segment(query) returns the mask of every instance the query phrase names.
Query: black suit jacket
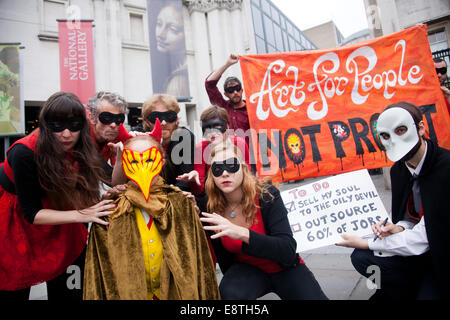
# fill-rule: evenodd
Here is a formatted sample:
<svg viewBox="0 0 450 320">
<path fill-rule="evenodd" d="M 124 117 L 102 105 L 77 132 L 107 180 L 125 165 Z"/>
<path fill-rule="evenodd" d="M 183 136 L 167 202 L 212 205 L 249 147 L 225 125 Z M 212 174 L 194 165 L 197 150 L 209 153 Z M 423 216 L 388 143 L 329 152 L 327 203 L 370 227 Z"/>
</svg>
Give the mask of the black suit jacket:
<svg viewBox="0 0 450 320">
<path fill-rule="evenodd" d="M 424 163 L 418 178 L 421 196 L 422 205 L 434 274 L 440 287 L 440 292 L 442 297 L 449 298 L 450 282 L 450 261 L 449 257 L 450 249 L 450 192 L 450 151 L 439 147 L 435 142 L 427 139 L 427 151 Z M 392 198 L 392 219 L 394 224 L 403 219 L 406 208 L 407 201 L 412 189 L 413 181 L 411 174 L 403 162 L 396 162 L 391 170 Z"/>
<path fill-rule="evenodd" d="M 250 230 L 249 244 L 243 242 L 242 247 L 242 253 L 255 257 L 268 259 L 278 263 L 284 269 L 292 267 L 299 263 L 299 257 L 296 251 L 296 242 L 293 237 L 292 232 L 287 215 L 287 211 L 282 200 L 279 190 L 273 186 L 269 186 L 269 193 L 259 197 L 259 201 L 261 213 L 266 234 L 266 236 Z M 223 274 L 235 262 L 232 254 L 223 247 L 220 238 L 212 240 L 218 262 Z"/>
</svg>

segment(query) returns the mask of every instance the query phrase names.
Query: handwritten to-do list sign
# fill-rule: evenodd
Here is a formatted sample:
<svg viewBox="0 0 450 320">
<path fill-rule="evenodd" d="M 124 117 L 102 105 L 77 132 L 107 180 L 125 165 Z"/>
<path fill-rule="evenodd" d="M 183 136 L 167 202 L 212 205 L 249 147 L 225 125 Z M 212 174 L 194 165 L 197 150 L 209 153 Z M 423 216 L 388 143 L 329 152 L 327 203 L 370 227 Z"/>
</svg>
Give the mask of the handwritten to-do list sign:
<svg viewBox="0 0 450 320">
<path fill-rule="evenodd" d="M 365 169 L 326 178 L 320 181 L 282 192 L 281 196 L 288 212 L 288 216 L 292 231 L 297 243 L 297 253 L 337 243 L 342 241 L 341 235 L 345 233 L 362 236 L 366 236 L 372 233 L 371 225 L 387 218 L 387 213 L 367 170 Z"/>
</svg>

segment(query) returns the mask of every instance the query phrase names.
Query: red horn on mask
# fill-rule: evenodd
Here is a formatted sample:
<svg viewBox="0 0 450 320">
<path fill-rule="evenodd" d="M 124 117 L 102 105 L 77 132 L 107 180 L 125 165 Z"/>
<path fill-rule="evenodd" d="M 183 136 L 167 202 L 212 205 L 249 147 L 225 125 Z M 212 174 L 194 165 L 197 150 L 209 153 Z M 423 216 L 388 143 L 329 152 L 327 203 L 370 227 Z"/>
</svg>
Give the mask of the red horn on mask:
<svg viewBox="0 0 450 320">
<path fill-rule="evenodd" d="M 119 127 L 119 132 L 118 136 L 119 140 L 123 143 L 129 139 L 133 137 L 128 133 L 126 129 L 123 125 L 124 124 L 120 124 Z"/>
<path fill-rule="evenodd" d="M 152 131 L 152 132 L 146 134 L 152 137 L 159 143 L 161 143 L 162 132 L 161 123 L 160 125 L 160 120 L 157 118 L 155 122 L 154 128 Z"/>
<path fill-rule="evenodd" d="M 149 133 L 145 133 L 149 136 L 153 138 L 159 143 L 161 143 L 162 131 L 161 125 L 159 119 L 156 119 L 155 126 L 154 124 L 154 129 Z M 133 136 L 129 134 L 123 124 L 119 124 L 119 132 L 118 136 L 119 140 L 123 143 L 125 143 L 128 139 L 133 138 Z"/>
</svg>

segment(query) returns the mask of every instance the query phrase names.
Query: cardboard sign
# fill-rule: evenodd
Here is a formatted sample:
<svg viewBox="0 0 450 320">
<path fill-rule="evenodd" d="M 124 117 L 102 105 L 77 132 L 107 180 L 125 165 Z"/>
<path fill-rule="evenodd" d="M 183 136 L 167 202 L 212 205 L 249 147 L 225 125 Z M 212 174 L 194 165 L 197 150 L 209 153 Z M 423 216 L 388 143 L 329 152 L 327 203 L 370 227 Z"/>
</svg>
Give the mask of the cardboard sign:
<svg viewBox="0 0 450 320">
<path fill-rule="evenodd" d="M 340 235 L 345 233 L 363 236 L 372 234 L 371 225 L 388 217 L 387 213 L 367 170 L 365 169 L 326 178 L 320 181 L 282 192 L 281 195 L 287 211 L 294 237 L 297 242 L 297 252 L 300 252 L 334 244 L 343 241 Z"/>
<path fill-rule="evenodd" d="M 386 157 L 385 151 L 376 132 L 376 124 L 379 114 L 389 105 L 403 101 L 410 102 L 421 108 L 428 137 L 444 148 L 450 148 L 450 119 L 437 76 L 427 38 L 426 26 L 416 26 L 396 33 L 356 44 L 332 49 L 241 56 L 240 60 L 252 141 L 252 150 L 260 177 L 272 176 L 275 181 L 284 181 L 343 173 L 363 169 L 379 168 L 393 165 Z"/>
</svg>

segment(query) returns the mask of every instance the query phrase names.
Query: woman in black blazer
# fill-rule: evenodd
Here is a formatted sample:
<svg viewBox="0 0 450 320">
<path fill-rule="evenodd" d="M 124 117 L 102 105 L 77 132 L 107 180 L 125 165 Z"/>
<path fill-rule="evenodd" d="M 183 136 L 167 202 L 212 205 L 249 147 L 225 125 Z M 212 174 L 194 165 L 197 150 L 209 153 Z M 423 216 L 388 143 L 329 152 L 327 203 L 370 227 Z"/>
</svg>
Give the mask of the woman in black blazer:
<svg viewBox="0 0 450 320">
<path fill-rule="evenodd" d="M 266 181 L 259 180 L 251 174 L 238 149 L 233 145 L 226 143 L 216 146 L 211 153 L 211 165 L 206 184 L 206 191 L 208 195 L 208 213 L 203 213 L 202 221 L 206 224 L 204 228 L 213 232 L 212 237 L 216 256 L 220 267 L 224 275 L 220 284 L 221 299 L 256 299 L 270 292 L 274 292 L 282 299 L 309 299 L 316 300 L 327 299 L 316 280 L 301 258 L 296 252 L 296 242 L 293 237 L 285 208 L 278 189 Z"/>
</svg>

